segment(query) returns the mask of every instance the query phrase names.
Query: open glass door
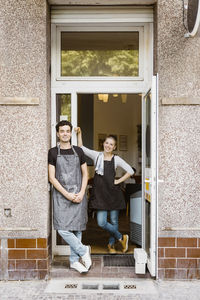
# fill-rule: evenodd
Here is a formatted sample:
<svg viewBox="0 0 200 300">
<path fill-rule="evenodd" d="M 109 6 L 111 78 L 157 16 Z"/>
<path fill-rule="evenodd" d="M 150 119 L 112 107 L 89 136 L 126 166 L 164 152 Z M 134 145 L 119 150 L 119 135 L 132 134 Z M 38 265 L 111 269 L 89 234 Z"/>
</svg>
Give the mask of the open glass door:
<svg viewBox="0 0 200 300">
<path fill-rule="evenodd" d="M 143 144 L 142 154 L 143 160 L 143 173 L 142 171 L 143 178 L 142 182 L 143 198 L 143 225 L 142 244 L 142 248 L 146 251 L 147 255 L 147 266 L 151 275 L 156 277 L 156 266 L 157 222 L 157 185 L 158 179 L 157 156 L 157 124 L 158 120 L 157 109 L 157 77 L 153 75 L 152 82 L 152 87 L 146 94 L 143 98 L 142 108 L 143 116 L 142 136 Z"/>
</svg>

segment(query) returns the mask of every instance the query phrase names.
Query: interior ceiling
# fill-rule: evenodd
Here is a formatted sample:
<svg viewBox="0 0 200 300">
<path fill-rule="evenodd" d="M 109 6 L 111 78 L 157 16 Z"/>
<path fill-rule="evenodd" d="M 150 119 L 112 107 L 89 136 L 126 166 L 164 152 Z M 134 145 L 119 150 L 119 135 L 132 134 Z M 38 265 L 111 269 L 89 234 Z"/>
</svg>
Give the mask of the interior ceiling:
<svg viewBox="0 0 200 300">
<path fill-rule="evenodd" d="M 62 50 L 106 50 L 110 49 L 115 50 L 122 50 L 139 49 L 139 36 L 138 32 L 63 32 L 61 37 L 62 45 Z"/>
</svg>

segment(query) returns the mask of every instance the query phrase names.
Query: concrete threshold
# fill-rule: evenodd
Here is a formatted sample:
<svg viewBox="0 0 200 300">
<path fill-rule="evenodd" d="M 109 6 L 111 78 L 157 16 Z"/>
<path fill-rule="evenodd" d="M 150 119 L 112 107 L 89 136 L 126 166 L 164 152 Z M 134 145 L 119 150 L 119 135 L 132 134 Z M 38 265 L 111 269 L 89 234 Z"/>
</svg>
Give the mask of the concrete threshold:
<svg viewBox="0 0 200 300">
<path fill-rule="evenodd" d="M 126 279 L 108 278 L 73 278 L 71 279 L 51 279 L 48 283 L 45 289 L 44 293 L 57 294 L 71 294 L 78 293 L 85 294 L 98 293 L 109 294 L 107 293 L 124 294 L 122 295 L 129 294 L 131 295 L 136 294 L 152 294 L 156 295 L 158 292 L 156 287 L 156 283 L 154 280 L 146 279 L 134 279 L 130 280 L 130 278 Z"/>
</svg>

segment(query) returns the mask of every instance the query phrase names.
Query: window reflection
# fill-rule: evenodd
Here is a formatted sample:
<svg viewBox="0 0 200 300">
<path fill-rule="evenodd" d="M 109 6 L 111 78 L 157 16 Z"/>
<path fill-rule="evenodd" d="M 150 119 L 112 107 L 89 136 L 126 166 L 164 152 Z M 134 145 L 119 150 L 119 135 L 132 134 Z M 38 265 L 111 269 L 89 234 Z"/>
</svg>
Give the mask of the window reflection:
<svg viewBox="0 0 200 300">
<path fill-rule="evenodd" d="M 67 120 L 71 122 L 71 95 L 69 94 L 57 94 L 56 97 L 56 121 L 58 122 L 62 120 Z"/>
<path fill-rule="evenodd" d="M 146 109 L 146 134 L 145 151 L 145 164 L 147 168 L 149 167 L 150 169 L 151 165 L 151 97 L 149 93 L 148 93 L 145 99 Z"/>
<path fill-rule="evenodd" d="M 61 32 L 61 76 L 135 76 L 139 75 L 139 32 L 65 32 Z"/>
</svg>

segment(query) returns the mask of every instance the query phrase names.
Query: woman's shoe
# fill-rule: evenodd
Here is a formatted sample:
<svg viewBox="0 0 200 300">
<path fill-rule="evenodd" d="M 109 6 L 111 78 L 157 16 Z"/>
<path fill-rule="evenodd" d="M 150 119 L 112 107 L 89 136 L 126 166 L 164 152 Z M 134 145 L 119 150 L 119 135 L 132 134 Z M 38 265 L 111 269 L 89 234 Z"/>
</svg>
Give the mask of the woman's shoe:
<svg viewBox="0 0 200 300">
<path fill-rule="evenodd" d="M 108 252 L 111 254 L 116 254 L 116 250 L 114 246 L 115 245 L 108 244 Z"/>
<path fill-rule="evenodd" d="M 127 252 L 128 248 L 128 241 L 129 237 L 127 234 L 122 236 L 122 240 L 119 240 L 119 241 L 121 245 L 122 251 L 123 253 Z"/>
</svg>

